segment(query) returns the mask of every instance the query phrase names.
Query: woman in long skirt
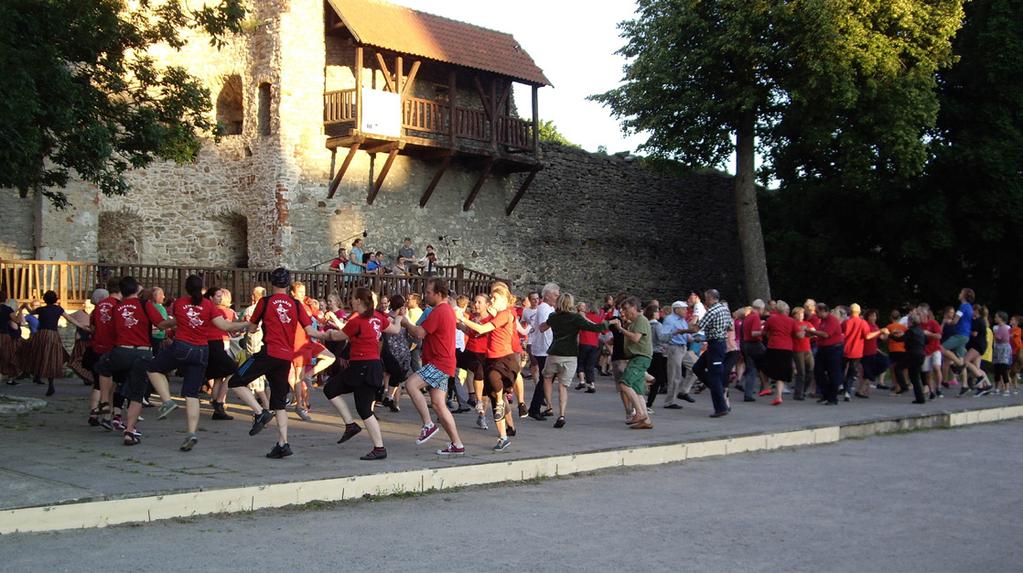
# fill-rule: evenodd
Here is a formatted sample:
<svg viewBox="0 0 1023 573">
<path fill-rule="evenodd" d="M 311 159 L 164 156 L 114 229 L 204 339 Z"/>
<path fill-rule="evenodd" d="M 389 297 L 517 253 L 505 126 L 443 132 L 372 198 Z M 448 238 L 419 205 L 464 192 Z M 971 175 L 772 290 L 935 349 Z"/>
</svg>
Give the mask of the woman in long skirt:
<svg viewBox="0 0 1023 573">
<path fill-rule="evenodd" d="M 0 290 L 0 330 L 0 378 L 7 378 L 7 385 L 17 385 L 16 377 L 21 371 L 18 356 L 18 351 L 21 345 L 20 330 L 23 319 L 20 314 L 15 310 L 18 306 L 16 300 L 8 300 L 8 293 L 4 290 Z"/>
<path fill-rule="evenodd" d="M 30 370 L 34 377 L 33 381 L 38 384 L 42 383 L 42 378 L 47 378 L 48 386 L 46 397 L 55 394 L 54 379 L 63 377 L 65 372 L 65 364 L 69 361 L 69 356 L 61 341 L 58 329 L 60 319 L 65 318 L 72 324 L 85 328 L 88 324 L 78 324 L 58 303 L 58 297 L 55 291 L 46 291 L 43 298 L 45 305 L 30 311 L 39 320 L 38 329 L 32 337 L 30 356 Z"/>
</svg>

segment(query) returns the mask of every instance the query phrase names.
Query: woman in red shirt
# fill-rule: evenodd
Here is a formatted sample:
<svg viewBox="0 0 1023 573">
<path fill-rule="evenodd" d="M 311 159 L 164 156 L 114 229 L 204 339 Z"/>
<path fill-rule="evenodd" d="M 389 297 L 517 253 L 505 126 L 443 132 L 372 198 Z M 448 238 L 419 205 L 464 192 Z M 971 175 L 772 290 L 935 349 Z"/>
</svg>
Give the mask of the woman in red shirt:
<svg viewBox="0 0 1023 573">
<path fill-rule="evenodd" d="M 229 335 L 210 321 L 207 326 L 208 361 L 205 374 L 207 382 L 210 386 L 211 403 L 213 411 L 212 420 L 230 420 L 234 418 L 227 414 L 224 408 L 224 403 L 227 392 L 227 379 L 238 371 L 236 361 L 226 352 L 230 339 Z M 225 290 L 215 286 L 208 289 L 203 296 L 214 304 L 214 313 L 229 322 L 234 322 L 237 317 L 236 313 L 225 304 Z"/>
<path fill-rule="evenodd" d="M 338 443 L 344 443 L 362 430 L 355 422 L 342 396 L 349 393 L 353 394 L 357 412 L 362 419 L 370 435 L 374 447 L 370 452 L 360 457 L 361 460 L 382 460 L 388 456 L 384 447 L 379 423 L 373 412 L 373 405 L 378 392 L 383 387 L 383 366 L 380 355 L 380 342 L 382 334 L 398 334 L 401 328 L 399 323 L 394 322 L 385 314 L 375 309 L 373 294 L 368 288 L 360 287 L 355 290 L 352 300 L 353 313 L 342 330 L 323 331 L 321 340 L 350 342 L 350 359 L 347 368 L 331 377 L 323 389 L 324 394 L 342 417 L 345 423 L 345 429 Z"/>
<path fill-rule="evenodd" d="M 863 380 L 856 389 L 855 396 L 859 398 L 868 398 L 871 386 L 877 381 L 878 377 L 888 369 L 888 357 L 878 351 L 878 339 L 881 334 L 881 330 L 877 322 L 879 311 L 875 309 L 868 309 L 865 314 L 868 331 L 863 344 L 863 354 L 861 362 L 863 371 Z"/>
<path fill-rule="evenodd" d="M 487 382 L 487 394 L 492 403 L 494 419 L 499 435 L 499 441 L 493 449 L 500 452 L 510 445 L 507 429 L 509 424 L 507 418 L 513 415 L 506 408 L 505 391 L 513 388 L 519 367 L 519 361 L 513 350 L 513 340 L 517 335 L 515 314 L 511 309 L 513 298 L 507 286 L 502 283 L 495 283 L 491 289 L 491 304 L 489 312 L 493 318 L 482 324 L 463 318 L 462 323 L 475 332 L 488 335 L 485 370 Z"/>
<path fill-rule="evenodd" d="M 782 397 L 784 384 L 792 380 L 794 340 L 805 337 L 805 332 L 797 327 L 795 320 L 789 316 L 789 305 L 785 302 L 780 300 L 775 303 L 775 310 L 764 324 L 764 333 L 767 338 L 767 349 L 765 355 L 765 370 L 770 378 L 775 382 L 775 398 L 771 405 L 780 405 L 783 401 Z"/>
<path fill-rule="evenodd" d="M 181 451 L 190 451 L 198 441 L 197 430 L 199 415 L 199 390 L 205 380 L 205 374 L 209 353 L 209 323 L 223 331 L 241 331 L 249 329 L 249 322 L 234 323 L 227 320 L 217 311 L 213 301 L 202 297 L 203 282 L 201 276 L 191 275 L 185 280 L 185 289 L 188 294 L 175 299 L 169 310 L 170 318 L 157 325 L 161 329 L 176 328 L 175 338 L 170 348 L 160 352 L 147 368 L 149 380 L 156 389 L 168 386 L 167 373 L 177 370 L 184 372 L 181 395 L 185 397 L 188 435 L 180 447 Z M 165 417 L 173 408 L 174 401 L 161 406 L 159 418 Z"/>
<path fill-rule="evenodd" d="M 793 356 L 795 368 L 795 386 L 793 394 L 793 399 L 801 401 L 805 399 L 805 394 L 809 392 L 812 381 L 814 366 L 814 359 L 811 346 L 811 339 L 807 336 L 807 332 L 813 331 L 813 324 L 806 320 L 804 307 L 796 307 L 792 312 L 792 317 L 796 324 L 796 330 L 804 335 L 793 339 Z"/>
</svg>

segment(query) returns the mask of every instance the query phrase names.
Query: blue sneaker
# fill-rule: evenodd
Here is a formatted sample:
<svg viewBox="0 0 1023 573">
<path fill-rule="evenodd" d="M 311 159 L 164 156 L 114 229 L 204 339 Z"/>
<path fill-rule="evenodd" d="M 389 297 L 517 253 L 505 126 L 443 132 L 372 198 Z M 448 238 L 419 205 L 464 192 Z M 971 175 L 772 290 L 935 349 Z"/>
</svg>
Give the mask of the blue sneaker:
<svg viewBox="0 0 1023 573">
<path fill-rule="evenodd" d="M 510 446 L 510 439 L 506 437 L 499 439 L 498 443 L 493 447 L 493 451 L 502 451 L 506 449 Z"/>
</svg>

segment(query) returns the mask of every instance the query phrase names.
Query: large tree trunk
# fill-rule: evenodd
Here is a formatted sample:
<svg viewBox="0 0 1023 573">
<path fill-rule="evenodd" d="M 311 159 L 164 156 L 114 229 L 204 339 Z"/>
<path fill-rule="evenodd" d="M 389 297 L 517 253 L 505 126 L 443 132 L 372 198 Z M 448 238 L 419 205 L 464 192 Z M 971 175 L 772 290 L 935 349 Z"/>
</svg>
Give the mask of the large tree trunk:
<svg viewBox="0 0 1023 573">
<path fill-rule="evenodd" d="M 755 113 L 752 111 L 742 112 L 737 130 L 735 196 L 739 242 L 744 264 L 746 299 L 751 300 L 758 298 L 769 300 L 770 290 L 763 237 L 757 204 L 755 181 Z"/>
</svg>

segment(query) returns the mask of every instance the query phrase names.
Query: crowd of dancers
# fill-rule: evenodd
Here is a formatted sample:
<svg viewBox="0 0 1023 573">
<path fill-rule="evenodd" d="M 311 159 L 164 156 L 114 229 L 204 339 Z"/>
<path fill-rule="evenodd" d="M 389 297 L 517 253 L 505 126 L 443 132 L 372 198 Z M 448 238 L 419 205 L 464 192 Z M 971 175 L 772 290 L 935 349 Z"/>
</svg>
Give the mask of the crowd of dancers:
<svg viewBox="0 0 1023 573">
<path fill-rule="evenodd" d="M 554 420 L 554 429 L 567 426 L 570 390 L 597 392 L 597 372 L 613 377 L 629 429 L 652 430 L 655 400 L 663 393 L 665 410 L 678 410 L 705 390 L 711 395 L 713 419 L 731 413 L 731 389 L 741 390 L 746 403 L 768 396 L 774 406 L 814 396 L 823 406 L 870 397 L 872 390 L 913 391 L 914 404 L 941 398 L 950 387 L 960 395 L 1015 394 L 1023 360 L 1020 317 L 976 306 L 972 289 L 961 289 L 957 306 L 944 309 L 938 317 L 926 303 L 892 312 L 888 324 L 880 324 L 878 311 L 854 304 L 833 308 L 812 300 L 792 309 L 785 301 L 757 301 L 732 311 L 714 288 L 663 307 L 622 293 L 591 307 L 552 283 L 520 299 L 501 281 L 472 298 L 450 292 L 445 279 L 429 278 L 422 295 L 379 297 L 368 288 L 356 288 L 350 301 L 312 299 L 284 267 L 269 275 L 270 291 L 255 287 L 251 305 L 238 314 L 232 308 L 231 293 L 194 275 L 185 280 L 185 293 L 169 302 L 160 287 L 144 288 L 132 277 L 113 278 L 91 296 L 91 310 L 67 313 L 51 290 L 39 305 L 0 304 L 0 372 L 11 385 L 29 376 L 52 395 L 66 365 L 91 386 L 88 424 L 121 434 L 126 447 L 141 443 L 140 415 L 153 395 L 159 396 L 158 420 L 180 407 L 171 394 L 170 376 L 180 377 L 187 432 L 179 450 L 190 451 L 199 443 L 200 394 L 208 394 L 214 420 L 232 420 L 224 406 L 230 392 L 252 411 L 251 437 L 274 420 L 278 436 L 267 458 L 292 456 L 288 435 L 288 406 L 308 421 L 310 392 L 318 388 L 344 421 L 338 443 L 346 442 L 365 430 L 373 447 L 362 460 L 385 460 L 387 452 L 375 410 L 399 411 L 403 388 L 422 422 L 415 442 L 422 445 L 443 429 L 448 444 L 435 453 L 448 457 L 465 453 L 454 414 L 475 411 L 477 427 L 489 431 L 488 417 L 499 435 L 493 451 L 507 450 L 516 434 L 516 419 Z M 58 334 L 62 319 L 76 328 L 73 352 L 67 353 Z M 527 406 L 525 384 L 528 378 L 536 384 Z M 28 322 L 32 335 L 24 341 L 20 331 Z"/>
</svg>

